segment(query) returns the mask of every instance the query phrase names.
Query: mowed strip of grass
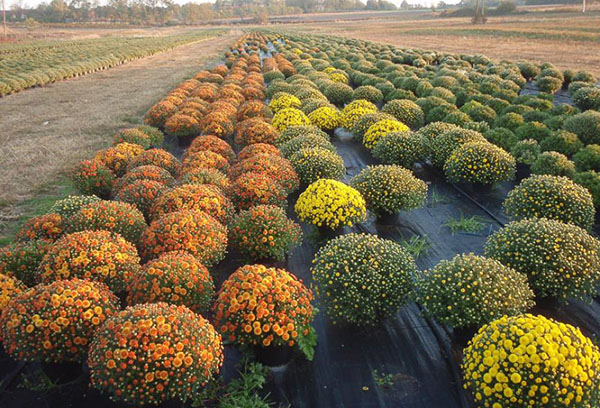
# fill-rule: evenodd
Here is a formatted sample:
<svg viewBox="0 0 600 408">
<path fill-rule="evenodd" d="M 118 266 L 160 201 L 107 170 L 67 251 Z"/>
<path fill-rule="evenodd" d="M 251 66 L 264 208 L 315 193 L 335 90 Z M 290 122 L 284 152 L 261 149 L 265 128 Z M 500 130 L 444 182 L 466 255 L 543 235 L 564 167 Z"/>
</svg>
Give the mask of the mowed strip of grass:
<svg viewBox="0 0 600 408">
<path fill-rule="evenodd" d="M 226 48 L 231 45 L 239 33 L 234 31 L 228 35 L 195 43 L 109 70 L 96 73 L 70 81 L 60 82 L 48 87 L 31 89 L 0 99 L 0 109 L 3 113 L 3 132 L 0 136 L 0 193 L 0 244 L 10 241 L 22 223 L 32 216 L 46 212 L 55 201 L 75 193 L 68 178 L 71 170 L 79 160 L 92 157 L 96 151 L 112 145 L 112 136 L 118 129 L 139 124 L 148 108 L 161 99 L 178 84 L 204 68 L 215 65 Z"/>
<path fill-rule="evenodd" d="M 423 35 L 447 35 L 470 36 L 516 37 L 517 38 L 538 39 L 564 41 L 595 42 L 600 42 L 600 33 L 576 33 L 564 31 L 558 32 L 553 32 L 550 30 L 528 31 L 511 30 L 507 29 L 475 28 L 455 28 L 446 27 L 442 28 L 428 28 L 400 30 L 399 33 Z"/>
</svg>

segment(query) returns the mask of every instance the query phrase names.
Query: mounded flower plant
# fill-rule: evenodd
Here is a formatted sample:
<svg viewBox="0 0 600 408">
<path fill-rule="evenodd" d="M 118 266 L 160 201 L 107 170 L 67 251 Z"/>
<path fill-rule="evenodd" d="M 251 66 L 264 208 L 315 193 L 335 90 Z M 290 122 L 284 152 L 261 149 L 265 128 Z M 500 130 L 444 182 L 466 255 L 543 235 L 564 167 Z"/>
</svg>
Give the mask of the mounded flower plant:
<svg viewBox="0 0 600 408">
<path fill-rule="evenodd" d="M 409 301 L 409 295 L 412 289 L 411 276 L 416 273 L 416 266 L 413 258 L 405 249 L 394 241 L 383 239 L 374 235 L 350 233 L 330 240 L 316 253 L 311 270 L 316 287 L 316 294 L 320 297 L 326 313 L 335 323 L 358 326 L 374 326 L 387 317 L 394 315 L 401 307 Z"/>
<path fill-rule="evenodd" d="M 298 346 L 308 359 L 312 360 L 316 343 L 316 334 L 311 325 L 316 311 L 311 304 L 313 298 L 312 291 L 292 274 L 283 269 L 271 268 L 258 264 L 244 266 L 236 270 L 223 284 L 217 295 L 213 310 L 215 315 L 215 325 L 226 340 L 241 345 L 260 347 L 280 346 L 287 347 Z"/>
<path fill-rule="evenodd" d="M 98 330 L 90 346 L 88 361 L 91 373 L 91 386 L 109 395 L 112 400 L 136 405 L 157 404 L 174 399 L 185 401 L 195 396 L 198 391 L 218 373 L 223 362 L 223 347 L 221 337 L 208 321 L 184 306 L 178 306 L 165 303 L 151 303 L 129 307 L 108 319 Z"/>
<path fill-rule="evenodd" d="M 49 248 L 39 264 L 36 280 L 43 283 L 50 283 L 57 280 L 76 278 L 102 282 L 115 292 L 124 291 L 129 280 L 140 270 L 140 260 L 135 246 L 116 233 L 101 231 L 82 231 L 66 235 Z"/>
<path fill-rule="evenodd" d="M 511 316 L 525 312 L 534 305 L 533 299 L 534 294 L 528 284 L 527 276 L 495 260 L 472 254 L 461 254 L 450 260 L 443 260 L 434 267 L 417 276 L 415 285 L 416 301 L 424 307 L 427 314 L 441 323 L 457 328 L 480 326 L 505 315 Z"/>
<path fill-rule="evenodd" d="M 444 165 L 444 169 L 447 179 L 452 182 L 457 183 L 492 184 L 502 181 L 508 181 L 514 178 L 516 167 L 516 162 L 513 156 L 501 148 L 486 141 L 476 141 L 463 144 L 455 149 L 451 154 Z"/>
<path fill-rule="evenodd" d="M 184 305 L 196 313 L 206 312 L 210 309 L 215 291 L 213 279 L 207 268 L 192 255 L 183 251 L 165 252 L 159 257 L 146 263 L 139 272 L 133 275 L 128 285 L 127 305 L 164 302 L 177 305 Z"/>
<path fill-rule="evenodd" d="M 361 194 L 355 189 L 337 180 L 325 179 L 320 179 L 310 185 L 299 197 L 294 208 L 300 220 L 321 227 L 325 227 L 334 230 L 345 225 L 350 226 L 366 219 L 366 206 L 365 201 Z"/>
<path fill-rule="evenodd" d="M 512 222 L 491 236 L 485 246 L 485 255 L 494 259 L 527 275 L 531 286 L 535 293 L 537 299 L 552 298 L 564 303 L 571 299 L 589 299 L 598 293 L 597 287 L 600 280 L 600 242 L 580 227 L 554 220 L 533 218 Z"/>
<path fill-rule="evenodd" d="M 227 248 L 227 228 L 211 216 L 201 211 L 189 210 L 184 210 L 176 212 L 169 213 L 152 222 L 142 235 L 140 241 L 140 252 L 144 260 L 150 260 L 158 257 L 166 252 L 183 250 L 190 253 L 206 266 L 212 266 L 223 259 Z"/>
<path fill-rule="evenodd" d="M 462 369 L 465 389 L 471 392 L 478 406 L 494 408 L 518 408 L 529 406 L 563 407 L 567 406 L 588 407 L 597 406 L 600 402 L 600 352 L 597 346 L 576 327 L 541 316 L 526 315 L 504 316 L 487 324 L 481 328 L 463 352 Z"/>
<path fill-rule="evenodd" d="M 284 260 L 286 255 L 296 246 L 300 244 L 302 237 L 302 232 L 300 226 L 288 218 L 282 208 L 271 205 L 258 205 L 242 211 L 235 217 L 230 226 L 230 242 L 244 256 L 254 261 L 264 259 L 275 259 L 280 261 Z"/>
<path fill-rule="evenodd" d="M 505 211 L 512 219 L 537 218 L 544 218 L 555 219 L 566 223 L 570 223 L 588 229 L 593 225 L 595 214 L 593 199 L 589 191 L 565 177 L 560 177 L 544 175 L 535 175 L 524 180 L 508 193 L 503 205 Z"/>
<path fill-rule="evenodd" d="M 118 312 L 118 299 L 104 284 L 78 279 L 56 281 L 49 284 L 38 285 L 22 292 L 17 296 L 11 299 L 4 309 L 0 319 L 0 332 L 5 350 L 16 360 L 27 361 L 58 362 L 81 362 L 86 358 L 88 347 L 95 333 L 105 320 Z"/>
<path fill-rule="evenodd" d="M 394 165 L 378 165 L 376 166 L 369 166 L 364 169 L 350 181 L 350 185 L 356 189 L 363 197 L 366 203 L 368 209 L 378 215 L 391 214 L 401 211 L 407 211 L 422 207 L 426 202 L 428 186 L 425 182 L 415 177 L 411 171 L 400 166 Z"/>
</svg>

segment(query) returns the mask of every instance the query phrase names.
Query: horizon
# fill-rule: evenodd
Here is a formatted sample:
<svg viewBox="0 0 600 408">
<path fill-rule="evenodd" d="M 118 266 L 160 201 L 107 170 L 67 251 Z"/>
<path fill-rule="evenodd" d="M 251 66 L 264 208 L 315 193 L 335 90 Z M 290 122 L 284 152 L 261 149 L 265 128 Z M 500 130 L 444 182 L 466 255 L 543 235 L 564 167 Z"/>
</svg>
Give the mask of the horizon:
<svg viewBox="0 0 600 408">
<path fill-rule="evenodd" d="M 6 8 L 6 10 L 10 10 L 11 6 L 15 4 L 20 4 L 22 8 L 27 9 L 37 8 L 40 4 L 44 3 L 48 4 L 52 1 L 42 0 L 4 0 Z M 423 5 L 429 7 L 438 4 L 440 0 L 406 0 L 411 5 Z M 174 0 L 174 3 L 181 5 L 189 3 L 203 4 L 208 3 L 214 4 L 216 0 Z M 403 0 L 386 0 L 395 5 L 399 8 Z M 458 4 L 460 0 L 446 0 L 445 3 L 449 5 L 454 5 Z M 101 5 L 105 5 L 109 2 L 105 0 L 98 3 Z M 71 2 L 68 0 L 63 0 L 68 4 Z M 366 1 L 360 0 L 361 2 L 366 3 Z M 1 4 L 0 9 L 1 11 Z"/>
</svg>

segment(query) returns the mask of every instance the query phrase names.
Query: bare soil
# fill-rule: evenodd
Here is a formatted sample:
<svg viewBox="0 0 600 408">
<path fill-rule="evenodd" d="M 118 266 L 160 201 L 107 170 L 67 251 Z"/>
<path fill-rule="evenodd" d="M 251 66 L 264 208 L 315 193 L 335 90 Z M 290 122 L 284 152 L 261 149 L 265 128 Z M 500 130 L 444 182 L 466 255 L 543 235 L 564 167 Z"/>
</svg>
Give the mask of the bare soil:
<svg viewBox="0 0 600 408">
<path fill-rule="evenodd" d="M 111 144 L 111 136 L 118 129 L 140 121 L 145 111 L 179 83 L 199 71 L 212 62 L 239 36 L 240 32 L 231 32 L 221 37 L 206 39 L 104 71 L 38 88 L 34 88 L 0 98 L 0 109 L 2 120 L 0 139 L 0 222 L 18 216 L 18 203 L 37 194 L 44 187 L 70 170 L 79 160 L 92 156 L 95 151 Z"/>
</svg>

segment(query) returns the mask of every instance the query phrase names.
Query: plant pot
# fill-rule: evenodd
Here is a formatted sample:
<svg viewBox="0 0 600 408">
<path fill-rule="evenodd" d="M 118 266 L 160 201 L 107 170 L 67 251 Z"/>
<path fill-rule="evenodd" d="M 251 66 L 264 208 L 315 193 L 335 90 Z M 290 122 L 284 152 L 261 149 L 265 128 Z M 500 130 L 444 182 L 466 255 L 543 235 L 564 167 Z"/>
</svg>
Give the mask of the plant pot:
<svg viewBox="0 0 600 408">
<path fill-rule="evenodd" d="M 493 188 L 493 184 L 471 183 L 457 183 L 456 186 L 457 187 L 464 192 L 470 194 L 487 194 L 491 192 Z"/>
<path fill-rule="evenodd" d="M 262 346 L 254 346 L 254 354 L 257 361 L 266 366 L 271 367 L 285 366 L 291 359 L 293 355 L 293 348 L 286 345 L 279 345 L 277 346 L 270 346 L 266 347 Z"/>
<path fill-rule="evenodd" d="M 530 166 L 526 164 L 522 163 L 517 163 L 516 168 L 516 174 L 515 176 L 516 182 L 519 182 L 526 178 L 530 177 L 531 173 Z"/>
<path fill-rule="evenodd" d="M 546 310 L 555 310 L 559 308 L 560 307 L 560 303 L 556 298 L 552 297 L 542 297 L 538 298 L 536 297 L 535 301 L 536 303 L 535 308 Z"/>
<path fill-rule="evenodd" d="M 384 213 L 380 214 L 377 214 L 377 222 L 382 225 L 389 225 L 394 224 L 397 220 L 397 213 Z"/>
<path fill-rule="evenodd" d="M 128 306 L 127 301 L 128 292 L 124 290 L 116 293 L 115 293 L 118 298 L 120 302 L 121 310 L 123 310 Z"/>
<path fill-rule="evenodd" d="M 41 362 L 40 365 L 43 372 L 54 384 L 62 384 L 74 381 L 80 376 L 82 375 L 82 363 L 70 362 L 54 363 L 56 362 Z"/>
<path fill-rule="evenodd" d="M 185 148 L 189 147 L 192 141 L 195 137 L 196 136 L 187 135 L 189 136 L 177 137 L 178 143 L 179 146 Z"/>
<path fill-rule="evenodd" d="M 462 347 L 466 346 L 470 340 L 474 337 L 478 329 L 476 326 L 468 326 L 466 327 L 454 328 L 452 334 L 452 342 Z"/>
<path fill-rule="evenodd" d="M 321 226 L 323 227 L 318 227 L 318 232 L 321 237 L 331 239 L 341 235 L 343 235 L 343 227 L 339 227 L 335 229 L 332 229 L 325 226 Z"/>
<path fill-rule="evenodd" d="M 267 267 L 272 268 L 277 268 L 286 269 L 287 261 L 288 260 L 278 260 L 270 258 L 268 259 L 262 259 L 257 261 L 256 263 L 259 263 Z"/>
</svg>

